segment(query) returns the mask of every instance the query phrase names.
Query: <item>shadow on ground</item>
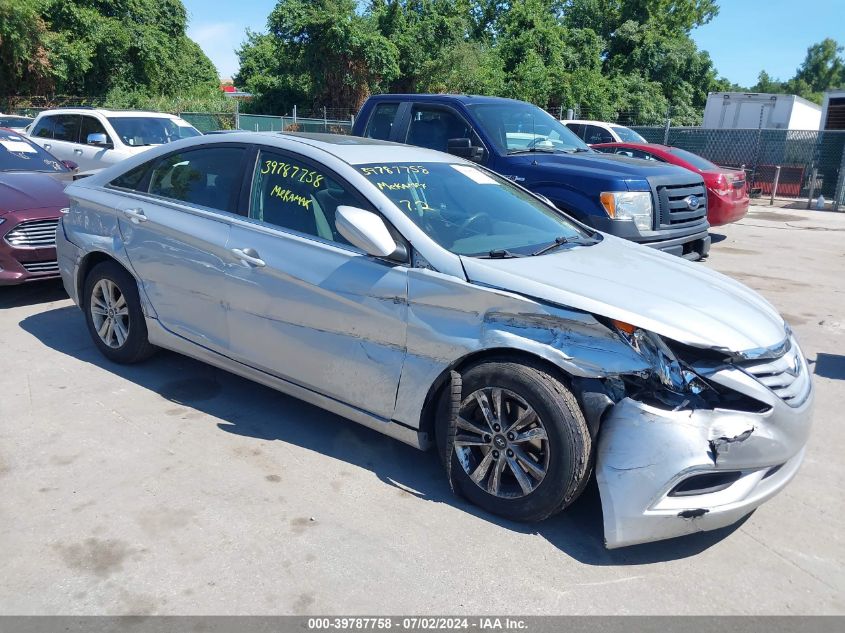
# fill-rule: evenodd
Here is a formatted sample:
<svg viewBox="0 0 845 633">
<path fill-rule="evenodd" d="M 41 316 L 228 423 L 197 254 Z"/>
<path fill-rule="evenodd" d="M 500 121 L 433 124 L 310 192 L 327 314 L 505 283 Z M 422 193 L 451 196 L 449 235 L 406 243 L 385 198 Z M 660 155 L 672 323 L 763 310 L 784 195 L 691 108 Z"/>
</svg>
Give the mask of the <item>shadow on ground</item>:
<svg viewBox="0 0 845 633">
<path fill-rule="evenodd" d="M 827 378 L 845 380 L 845 356 L 837 354 L 818 353 L 815 361 L 814 370 L 815 375 Z"/>
<path fill-rule="evenodd" d="M 515 532 L 540 535 L 572 558 L 589 565 L 637 565 L 691 557 L 709 548 L 737 528 L 739 524 L 724 529 L 671 540 L 610 551 L 603 548 L 602 508 L 594 479 L 583 495 L 564 513 L 540 523 L 524 524 L 507 521 L 485 513 L 452 493 L 434 452 L 424 453 L 296 399 L 211 366 L 164 350 L 145 363 L 129 366 L 113 364 L 100 355 L 89 338 L 81 313 L 74 307 L 61 307 L 25 318 L 19 325 L 49 348 L 104 369 L 153 391 L 172 402 L 193 408 L 221 420 L 220 431 L 243 436 L 290 443 L 371 470 L 385 484 L 411 491 L 420 499 L 436 503 L 445 503 Z"/>
<path fill-rule="evenodd" d="M 22 285 L 0 287 L 0 309 L 26 306 L 55 301 L 69 298 L 63 287 L 61 280 L 55 279 L 54 280 L 30 282 Z"/>
</svg>

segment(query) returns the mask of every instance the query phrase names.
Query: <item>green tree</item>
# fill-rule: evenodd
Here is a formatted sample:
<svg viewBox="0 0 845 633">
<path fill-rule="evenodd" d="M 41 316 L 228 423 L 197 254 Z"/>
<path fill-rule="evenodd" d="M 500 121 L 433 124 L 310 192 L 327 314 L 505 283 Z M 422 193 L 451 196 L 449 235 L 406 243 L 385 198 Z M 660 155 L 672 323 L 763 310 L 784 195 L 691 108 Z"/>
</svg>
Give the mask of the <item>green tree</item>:
<svg viewBox="0 0 845 633">
<path fill-rule="evenodd" d="M 52 74 L 50 62 L 45 46 L 47 33 L 46 26 L 39 12 L 39 0 L 0 0 L 0 66 L 4 70 L 0 74 L 0 96 L 39 94 L 50 91 L 52 87 Z"/>
</svg>

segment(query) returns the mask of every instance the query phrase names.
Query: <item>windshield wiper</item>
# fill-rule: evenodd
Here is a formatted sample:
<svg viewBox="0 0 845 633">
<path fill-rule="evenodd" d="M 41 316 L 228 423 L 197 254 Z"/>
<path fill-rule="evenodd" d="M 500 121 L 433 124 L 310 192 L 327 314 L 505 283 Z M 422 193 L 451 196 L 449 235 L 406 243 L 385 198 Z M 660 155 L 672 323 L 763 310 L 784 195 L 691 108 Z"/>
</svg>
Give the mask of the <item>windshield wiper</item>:
<svg viewBox="0 0 845 633">
<path fill-rule="evenodd" d="M 541 255 L 554 249 L 565 244 L 569 243 L 570 240 L 566 237 L 562 236 L 558 236 L 553 240 L 555 241 L 545 246 L 530 254 L 532 256 L 536 256 Z"/>
<path fill-rule="evenodd" d="M 573 148 L 562 150 L 563 152 L 571 154 L 572 153 L 592 152 L 593 150 L 586 148 L 576 147 L 578 148 Z"/>
<path fill-rule="evenodd" d="M 493 249 L 488 252 L 488 258 L 493 259 L 502 259 L 522 257 L 525 256 L 520 254 L 514 253 L 506 249 Z"/>
<path fill-rule="evenodd" d="M 524 153 L 554 153 L 560 150 L 549 148 L 540 148 L 535 147 L 531 148 L 527 148 L 508 150 L 507 155 L 519 154 Z"/>
</svg>

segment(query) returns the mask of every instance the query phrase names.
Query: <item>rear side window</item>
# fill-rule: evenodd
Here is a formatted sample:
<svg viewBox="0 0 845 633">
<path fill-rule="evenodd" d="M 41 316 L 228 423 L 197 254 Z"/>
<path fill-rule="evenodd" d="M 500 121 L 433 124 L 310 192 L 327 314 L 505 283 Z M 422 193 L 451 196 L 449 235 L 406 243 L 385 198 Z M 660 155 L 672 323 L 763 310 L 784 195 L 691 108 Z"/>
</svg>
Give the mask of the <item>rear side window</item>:
<svg viewBox="0 0 845 633">
<path fill-rule="evenodd" d="M 398 110 L 399 104 L 393 103 L 380 103 L 374 108 L 373 113 L 367 125 L 364 136 L 371 138 L 383 140 L 389 140 L 396 115 Z"/>
<path fill-rule="evenodd" d="M 159 159 L 152 164 L 149 177 L 145 178 L 143 173 L 136 173 L 141 167 L 131 171 L 111 183 L 131 190 L 133 183 L 140 183 L 150 194 L 194 205 L 228 211 L 234 207 L 235 199 L 240 189 L 241 164 L 245 150 L 240 147 L 212 147 L 172 154 Z M 139 190 L 139 184 L 135 184 L 135 190 Z M 124 179 L 123 184 L 118 182 Z"/>
<path fill-rule="evenodd" d="M 123 174 L 111 182 L 110 186 L 131 190 L 147 192 L 141 189 L 145 176 L 148 172 L 151 166 L 149 161 Z"/>
<path fill-rule="evenodd" d="M 49 116 L 41 118 L 33 129 L 31 133 L 33 137 L 40 138 L 53 138 L 54 121 L 54 117 Z"/>
<path fill-rule="evenodd" d="M 53 139 L 74 143 L 78 143 L 81 123 L 81 116 L 77 115 L 56 115 L 55 120 L 53 134 Z"/>
</svg>

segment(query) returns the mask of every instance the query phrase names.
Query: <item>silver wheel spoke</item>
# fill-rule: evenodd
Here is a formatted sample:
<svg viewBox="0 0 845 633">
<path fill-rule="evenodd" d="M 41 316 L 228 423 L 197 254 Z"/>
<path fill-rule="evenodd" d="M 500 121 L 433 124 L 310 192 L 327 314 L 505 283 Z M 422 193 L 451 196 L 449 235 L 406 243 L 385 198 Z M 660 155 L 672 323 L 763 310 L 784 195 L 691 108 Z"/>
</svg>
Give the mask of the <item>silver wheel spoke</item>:
<svg viewBox="0 0 845 633">
<path fill-rule="evenodd" d="M 112 342 L 115 336 L 114 329 L 114 319 L 108 319 L 108 325 L 106 335 L 106 343 L 113 347 Z"/>
<path fill-rule="evenodd" d="M 515 457 L 518 463 L 522 464 L 535 479 L 540 480 L 544 477 L 545 471 L 528 455 L 519 447 L 513 447 L 512 449 Z"/>
<path fill-rule="evenodd" d="M 484 434 L 488 434 L 490 431 L 489 429 L 485 429 L 481 427 L 461 416 L 459 416 L 457 420 L 457 427 L 475 434 L 483 436 Z"/>
<path fill-rule="evenodd" d="M 126 307 L 126 302 L 125 297 L 121 294 L 120 293 L 114 305 L 115 310 L 119 310 Z"/>
<path fill-rule="evenodd" d="M 505 432 L 512 432 L 534 421 L 536 414 L 532 408 L 529 405 L 506 430 Z"/>
<path fill-rule="evenodd" d="M 98 334 L 100 338 L 106 341 L 106 335 L 108 331 L 111 320 L 108 318 L 104 318 L 102 323 L 98 329 Z"/>
<path fill-rule="evenodd" d="M 502 405 L 502 388 L 492 388 L 492 410 L 495 420 L 501 424 L 504 419 Z"/>
<path fill-rule="evenodd" d="M 475 397 L 481 412 L 486 422 L 492 431 L 493 425 L 495 422 L 495 416 L 492 411 L 490 403 L 486 393 L 482 391 L 475 392 Z"/>
<path fill-rule="evenodd" d="M 540 427 L 535 427 L 523 433 L 517 434 L 512 442 L 513 443 L 522 443 L 534 440 L 548 440 L 546 431 Z"/>
<path fill-rule="evenodd" d="M 115 333 L 118 346 L 122 346 L 126 340 L 128 334 L 124 325 L 121 319 L 114 319 Z"/>
<path fill-rule="evenodd" d="M 92 308 L 96 307 L 97 308 L 105 311 L 107 310 L 107 306 L 103 299 L 94 292 L 92 298 Z"/>
<path fill-rule="evenodd" d="M 118 316 L 128 316 L 128 308 L 129 307 L 125 306 L 123 308 L 117 309 L 115 310 L 115 314 Z"/>
<path fill-rule="evenodd" d="M 455 437 L 454 444 L 457 446 L 487 446 L 489 443 L 483 440 L 483 438 L 476 437 L 464 435 L 460 435 Z"/>
<path fill-rule="evenodd" d="M 482 460 L 470 476 L 475 483 L 480 484 L 486 476 L 491 464 L 494 460 L 493 459 L 492 451 L 488 451 Z"/>
<path fill-rule="evenodd" d="M 492 474 L 488 483 L 487 491 L 491 494 L 498 496 L 501 482 L 501 477 L 505 464 L 505 460 L 501 458 L 495 461 L 495 463 Z"/>
<path fill-rule="evenodd" d="M 528 494 L 532 491 L 533 487 L 529 478 L 518 464 L 514 458 L 508 457 L 507 460 L 508 465 L 524 494 Z"/>
<path fill-rule="evenodd" d="M 104 317 L 107 316 L 107 310 L 104 308 L 97 306 L 93 305 L 92 304 L 91 309 L 92 314 L 94 314 L 99 315 Z"/>
</svg>

